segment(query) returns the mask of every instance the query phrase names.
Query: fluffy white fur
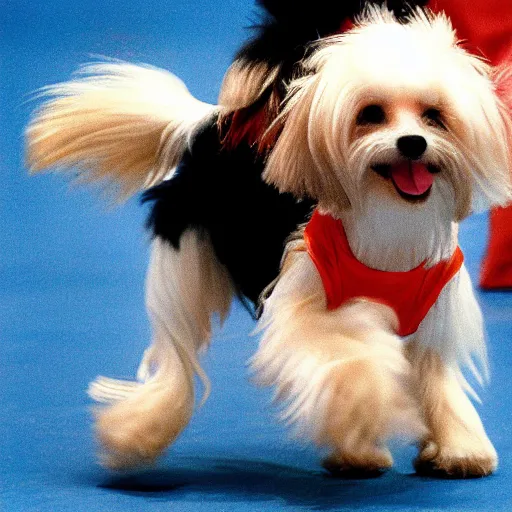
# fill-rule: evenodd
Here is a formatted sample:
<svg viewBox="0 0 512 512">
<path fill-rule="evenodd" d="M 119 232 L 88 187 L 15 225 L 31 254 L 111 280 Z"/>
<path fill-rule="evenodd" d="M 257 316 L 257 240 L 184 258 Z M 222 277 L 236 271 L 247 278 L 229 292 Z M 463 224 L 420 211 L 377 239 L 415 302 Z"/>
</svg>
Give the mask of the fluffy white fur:
<svg viewBox="0 0 512 512">
<path fill-rule="evenodd" d="M 457 244 L 457 222 L 479 206 L 505 204 L 511 197 L 510 169 L 511 131 L 507 108 L 497 99 L 489 66 L 460 48 L 448 20 L 441 15 L 431 20 L 418 11 L 408 25 L 397 24 L 386 10 L 372 9 L 352 32 L 322 40 L 304 66 L 308 74 L 292 84 L 282 114 L 271 128 L 282 131 L 269 159 L 264 177 L 281 190 L 317 198 L 321 210 L 343 220 L 351 250 L 362 263 L 379 270 L 406 271 L 423 263 L 432 265 L 450 256 Z M 465 268 L 449 283 L 414 335 L 405 343 L 395 335 L 397 319 L 390 308 L 360 299 L 328 312 L 324 291 L 317 270 L 301 244 L 289 246 L 280 279 L 266 303 L 260 327 L 265 331 L 252 363 L 261 384 L 274 386 L 284 419 L 295 426 L 296 433 L 330 448 L 329 468 L 377 470 L 393 464 L 386 443 L 391 436 L 403 434 L 423 440 L 417 468 L 434 468 L 458 476 L 490 474 L 497 465 L 497 456 L 469 399 L 461 368 L 467 366 L 478 376 L 488 374 L 481 315 Z M 193 373 L 202 375 L 196 353 L 208 343 L 211 313 L 226 314 L 233 291 L 225 271 L 216 261 L 208 241 L 189 231 L 177 251 L 156 239 L 148 276 L 148 307 L 154 326 L 154 341 L 141 366 L 139 383 L 130 383 L 101 379 L 91 385 L 91 396 L 110 405 L 97 411 L 97 434 L 105 449 L 105 464 L 117 468 L 153 461 L 187 424 L 194 404 Z M 52 166 L 80 166 L 89 178 L 115 180 L 125 195 L 159 181 L 179 160 L 195 127 L 216 108 L 194 100 L 175 77 L 157 70 L 116 63 L 86 69 L 87 77 L 49 89 L 53 97 L 36 115 L 27 132 L 29 161 L 33 171 Z M 371 170 L 377 164 L 394 164 L 400 160 L 396 141 L 400 136 L 421 135 L 429 145 L 421 160 L 440 169 L 428 198 L 413 204 L 402 198 L 391 183 Z M 258 94 L 260 81 L 246 93 L 227 81 L 223 99 L 226 109 L 244 105 Z M 357 125 L 358 113 L 368 104 L 380 104 L 386 112 L 386 122 L 373 126 Z M 423 114 L 428 107 L 440 111 L 446 130 L 426 122 Z M 264 68 L 247 71 L 264 77 Z"/>
<path fill-rule="evenodd" d="M 35 114 L 26 132 L 28 164 L 33 172 L 52 167 L 76 169 L 79 179 L 104 182 L 115 187 L 120 199 L 163 181 L 179 162 L 196 128 L 219 107 L 196 101 L 177 77 L 163 70 L 117 62 L 85 66 L 76 80 L 49 87 L 42 92 L 51 97 Z M 154 241 L 147 279 L 147 308 L 153 327 L 153 343 L 145 353 L 135 382 L 114 380 L 101 377 L 91 384 L 89 394 L 104 406 L 96 408 L 96 432 L 102 447 L 101 462 L 112 469 L 135 467 L 152 462 L 179 434 L 188 423 L 194 408 L 193 375 L 198 374 L 205 386 L 204 401 L 209 393 L 209 383 L 197 360 L 197 352 L 209 344 L 211 315 L 218 312 L 223 320 L 228 311 L 232 295 L 232 285 L 224 268 L 217 262 L 207 236 L 188 231 L 181 238 L 179 252 L 158 238 Z"/>
</svg>

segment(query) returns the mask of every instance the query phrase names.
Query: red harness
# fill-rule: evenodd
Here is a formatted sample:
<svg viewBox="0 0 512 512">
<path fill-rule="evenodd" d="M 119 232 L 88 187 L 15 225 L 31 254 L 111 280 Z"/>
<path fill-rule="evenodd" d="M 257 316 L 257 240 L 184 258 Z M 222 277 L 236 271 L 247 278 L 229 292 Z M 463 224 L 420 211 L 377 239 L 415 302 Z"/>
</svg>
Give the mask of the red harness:
<svg viewBox="0 0 512 512">
<path fill-rule="evenodd" d="M 351 250 L 341 221 L 315 211 L 305 230 L 304 236 L 308 252 L 320 275 L 325 290 L 328 310 L 334 310 L 350 299 L 364 297 L 390 306 L 398 316 L 399 324 L 398 334 L 403 337 L 415 333 L 420 324 L 436 301 L 444 287 L 457 273 L 462 266 L 464 257 L 458 246 L 449 260 L 442 261 L 427 269 L 423 264 L 407 272 L 390 272 L 373 269 L 368 267 L 355 258 Z"/>
</svg>

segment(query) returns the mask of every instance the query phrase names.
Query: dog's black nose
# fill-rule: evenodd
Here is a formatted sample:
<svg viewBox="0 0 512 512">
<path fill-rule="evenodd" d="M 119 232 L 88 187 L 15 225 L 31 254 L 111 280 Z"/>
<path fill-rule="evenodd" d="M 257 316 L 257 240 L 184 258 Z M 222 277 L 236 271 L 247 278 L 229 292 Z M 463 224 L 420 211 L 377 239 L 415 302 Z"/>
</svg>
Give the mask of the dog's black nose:
<svg viewBox="0 0 512 512">
<path fill-rule="evenodd" d="M 397 147 L 401 154 L 405 157 L 411 159 L 417 159 L 421 157 L 427 148 L 427 142 L 425 138 L 421 136 L 417 135 L 411 135 L 407 136 L 403 136 L 397 139 Z"/>
</svg>

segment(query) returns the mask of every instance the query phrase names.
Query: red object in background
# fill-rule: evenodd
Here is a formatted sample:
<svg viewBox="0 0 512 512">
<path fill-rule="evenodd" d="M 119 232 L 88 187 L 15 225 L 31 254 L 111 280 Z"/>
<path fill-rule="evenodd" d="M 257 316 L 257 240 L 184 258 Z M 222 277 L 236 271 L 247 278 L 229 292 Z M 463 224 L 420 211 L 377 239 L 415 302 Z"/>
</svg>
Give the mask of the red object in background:
<svg viewBox="0 0 512 512">
<path fill-rule="evenodd" d="M 495 65 L 506 64 L 512 66 L 512 0 L 431 0 L 429 7 L 436 12 L 444 11 L 451 19 L 459 38 L 467 40 L 466 48 L 476 54 L 487 58 Z M 512 289 L 512 206 L 505 208 L 497 208 L 492 210 L 490 216 L 488 242 L 487 251 L 482 264 L 480 278 L 480 286 L 485 289 Z M 499 84 L 502 89 L 500 93 L 508 96 L 505 100 L 510 104 L 512 97 L 512 86 L 510 82 Z"/>
<path fill-rule="evenodd" d="M 481 266 L 480 281 L 480 286 L 485 289 L 512 289 L 512 206 L 504 208 L 496 208 L 491 211 L 489 219 L 489 237 L 487 251 Z"/>
<path fill-rule="evenodd" d="M 452 21 L 459 38 L 468 41 L 466 48 L 473 53 L 482 55 L 489 59 L 494 65 L 498 64 L 507 57 L 512 49 L 512 1 L 508 0 L 431 0 L 428 6 L 435 12 L 444 11 Z"/>
<path fill-rule="evenodd" d="M 399 322 L 398 334 L 403 337 L 415 333 L 420 324 L 436 301 L 444 287 L 459 271 L 463 262 L 463 254 L 458 246 L 450 259 L 442 261 L 430 268 L 425 268 L 423 264 L 409 271 L 403 272 L 389 272 L 369 268 L 358 260 L 351 251 L 342 223 L 331 216 L 321 214 L 316 210 L 306 227 L 304 237 L 308 252 L 321 277 L 326 296 L 328 309 L 333 310 L 349 300 L 364 297 L 391 307 L 397 315 Z"/>
</svg>

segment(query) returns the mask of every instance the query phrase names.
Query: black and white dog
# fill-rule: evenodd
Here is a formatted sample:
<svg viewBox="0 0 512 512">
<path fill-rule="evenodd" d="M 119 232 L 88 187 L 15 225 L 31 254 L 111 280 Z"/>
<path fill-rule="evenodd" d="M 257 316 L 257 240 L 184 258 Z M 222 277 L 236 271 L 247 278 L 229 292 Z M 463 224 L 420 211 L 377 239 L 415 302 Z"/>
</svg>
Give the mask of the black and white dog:
<svg viewBox="0 0 512 512">
<path fill-rule="evenodd" d="M 153 462 L 189 422 L 194 406 L 194 373 L 207 382 L 197 355 L 209 343 L 212 313 L 225 317 L 235 293 L 255 304 L 263 290 L 277 278 L 286 241 L 318 203 L 321 213 L 343 223 L 352 252 L 360 263 L 385 272 L 405 272 L 424 264 L 428 268 L 451 258 L 456 246 L 456 223 L 470 212 L 476 197 L 500 205 L 510 198 L 508 139 L 511 124 L 494 90 L 490 68 L 458 47 L 448 20 L 406 7 L 401 3 L 362 10 L 360 1 L 321 2 L 313 12 L 295 12 L 292 2 L 261 1 L 267 12 L 257 36 L 243 48 L 227 73 L 218 105 L 207 105 L 193 98 L 176 77 L 158 69 L 118 63 L 87 66 L 79 79 L 50 88 L 51 99 L 38 110 L 27 130 L 28 158 L 33 171 L 57 166 L 82 169 L 85 179 L 113 182 L 122 197 L 147 188 L 142 198 L 153 203 L 148 225 L 154 236 L 147 282 L 147 304 L 154 331 L 153 343 L 145 354 L 135 383 L 100 378 L 91 385 L 90 395 L 107 405 L 97 412 L 97 434 L 104 448 L 103 463 L 116 469 Z M 498 461 L 475 410 L 465 395 L 459 369 L 475 355 L 485 361 L 481 319 L 464 267 L 446 286 L 417 331 L 436 342 L 414 338 L 406 350 L 399 341 L 395 312 L 377 301 L 351 301 L 334 312 L 327 311 L 322 285 L 300 240 L 291 242 L 281 277 L 266 306 L 262 326 L 267 329 L 254 363 L 263 383 L 275 385 L 290 418 L 305 435 L 332 448 L 331 468 L 381 469 L 392 464 L 384 440 L 405 429 L 424 440 L 420 462 L 460 476 L 489 474 Z M 469 319 L 466 333 L 456 329 L 461 318 Z M 437 346 L 442 336 L 453 337 L 445 349 Z"/>
</svg>

